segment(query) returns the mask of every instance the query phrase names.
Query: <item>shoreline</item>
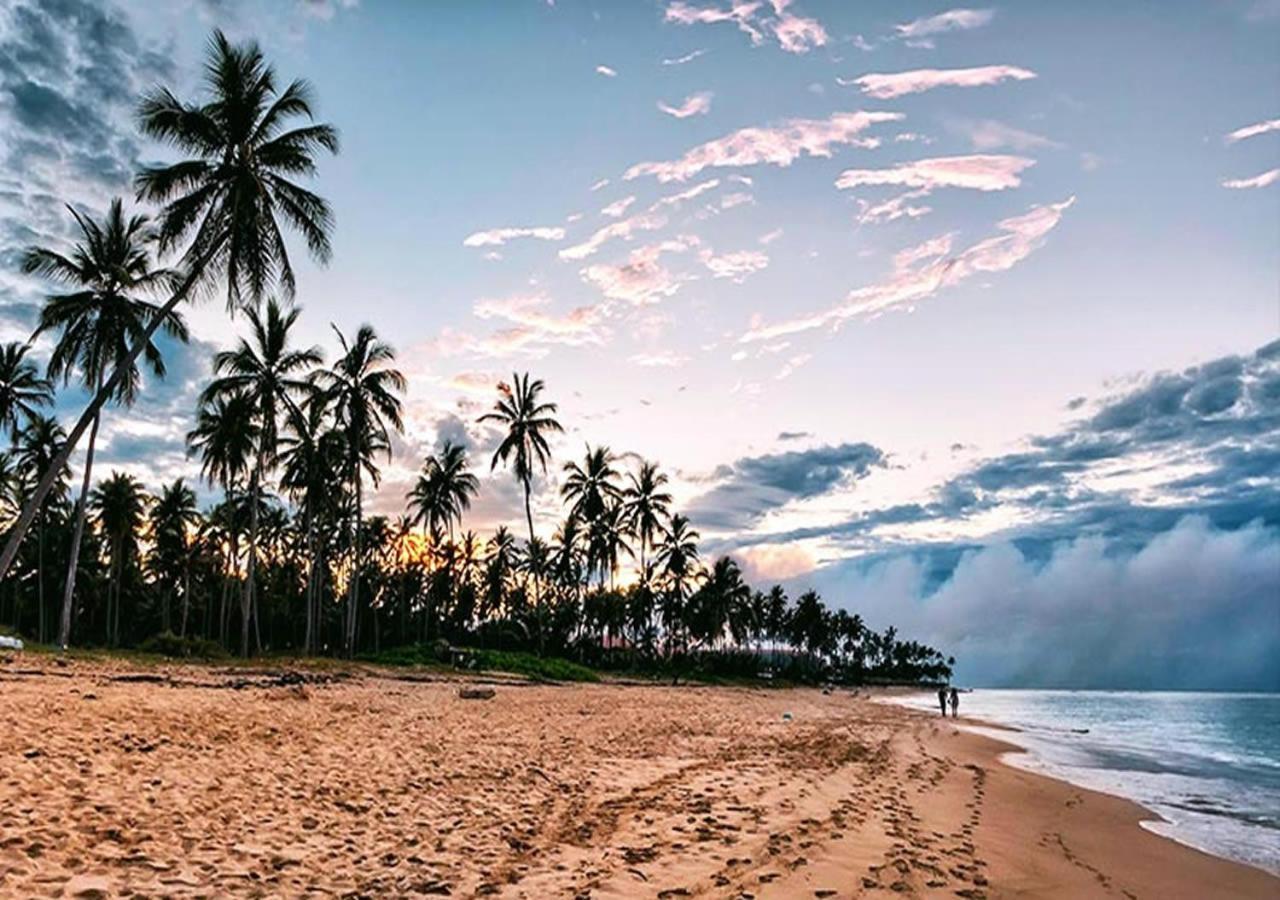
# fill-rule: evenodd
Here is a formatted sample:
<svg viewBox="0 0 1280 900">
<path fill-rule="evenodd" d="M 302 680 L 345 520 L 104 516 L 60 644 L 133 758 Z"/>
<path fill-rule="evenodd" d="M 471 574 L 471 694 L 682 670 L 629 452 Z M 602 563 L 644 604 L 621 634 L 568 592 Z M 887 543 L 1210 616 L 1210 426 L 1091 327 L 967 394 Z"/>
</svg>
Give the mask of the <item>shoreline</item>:
<svg viewBox="0 0 1280 900">
<path fill-rule="evenodd" d="M 129 892 L 175 896 L 360 893 L 378 896 L 627 897 L 884 897 L 1275 896 L 1280 880 L 1261 870 L 1204 853 L 1141 827 L 1153 814 L 1132 802 L 1009 765 L 1000 756 L 1020 748 L 910 709 L 842 691 L 733 687 L 498 684 L 491 701 L 460 700 L 457 689 L 472 679 L 414 681 L 364 669 L 294 678 L 189 665 L 148 668 L 126 663 L 57 665 L 26 658 L 20 666 L 0 665 L 11 727 L 0 734 L 0 755 L 16 762 L 0 781 L 0 895 L 110 897 Z"/>
</svg>

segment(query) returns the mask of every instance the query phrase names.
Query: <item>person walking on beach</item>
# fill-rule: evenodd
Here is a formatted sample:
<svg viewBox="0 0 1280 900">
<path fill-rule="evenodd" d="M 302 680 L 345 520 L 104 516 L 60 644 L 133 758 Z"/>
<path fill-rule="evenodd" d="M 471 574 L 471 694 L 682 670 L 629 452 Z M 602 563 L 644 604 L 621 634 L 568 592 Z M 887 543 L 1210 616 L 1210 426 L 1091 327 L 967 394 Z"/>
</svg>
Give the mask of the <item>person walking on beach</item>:
<svg viewBox="0 0 1280 900">
<path fill-rule="evenodd" d="M 947 710 L 947 687 L 943 685 L 938 688 L 938 699 L 942 717 L 946 718 Z"/>
<path fill-rule="evenodd" d="M 956 718 L 958 709 L 959 697 L 959 692 L 954 686 L 950 688 L 950 705 L 952 718 Z M 945 715 L 945 708 L 944 710 L 944 717 Z"/>
</svg>

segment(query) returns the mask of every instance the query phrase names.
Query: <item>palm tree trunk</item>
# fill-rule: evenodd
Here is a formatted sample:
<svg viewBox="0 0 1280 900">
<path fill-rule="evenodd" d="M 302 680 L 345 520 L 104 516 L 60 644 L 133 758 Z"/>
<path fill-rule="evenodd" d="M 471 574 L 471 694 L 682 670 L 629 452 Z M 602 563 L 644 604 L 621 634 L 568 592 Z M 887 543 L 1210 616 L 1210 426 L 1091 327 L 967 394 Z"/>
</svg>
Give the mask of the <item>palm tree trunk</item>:
<svg viewBox="0 0 1280 900">
<path fill-rule="evenodd" d="M 180 623 L 179 637 L 185 638 L 185 634 L 187 627 L 190 603 L 190 548 L 188 547 L 184 556 L 183 595 Z"/>
<path fill-rule="evenodd" d="M 38 636 L 39 640 L 42 644 L 45 639 L 45 575 L 44 556 L 46 513 L 43 509 L 39 517 L 38 532 L 37 570 Z"/>
<path fill-rule="evenodd" d="M 354 478 L 355 486 L 355 521 L 354 526 L 352 572 L 350 582 L 348 600 L 347 633 L 345 639 L 347 657 L 353 657 L 355 653 L 355 645 L 357 629 L 357 605 L 359 593 L 361 554 L 362 492 L 362 479 L 357 465 Z"/>
<path fill-rule="evenodd" d="M 314 632 L 314 600 L 316 568 L 315 532 L 314 519 L 309 506 L 305 512 L 307 537 L 306 541 L 308 561 L 309 565 L 305 594 L 306 609 L 303 648 L 304 655 L 309 655 L 312 651 Z"/>
<path fill-rule="evenodd" d="M 259 517 L 259 508 L 260 482 L 262 466 L 262 455 L 259 449 L 250 485 L 250 526 L 247 571 L 247 576 L 243 588 L 241 605 L 243 618 L 241 655 L 248 657 L 249 620 L 253 620 L 256 629 L 257 624 L 255 600 L 257 545 Z M 258 641 L 260 647 L 260 635 Z"/>
<path fill-rule="evenodd" d="M 69 434 L 65 442 L 40 480 L 15 524 L 0 556 L 0 582 L 5 578 L 19 548 L 56 480 L 84 433 L 100 413 L 102 407 L 114 392 L 125 373 L 132 370 L 134 364 L 161 325 L 188 293 L 197 280 L 201 277 L 208 262 L 223 249 L 228 237 L 227 231 L 213 239 L 203 256 L 192 265 L 179 287 L 148 325 L 140 339 L 117 365 L 110 378 L 99 389 Z"/>
</svg>

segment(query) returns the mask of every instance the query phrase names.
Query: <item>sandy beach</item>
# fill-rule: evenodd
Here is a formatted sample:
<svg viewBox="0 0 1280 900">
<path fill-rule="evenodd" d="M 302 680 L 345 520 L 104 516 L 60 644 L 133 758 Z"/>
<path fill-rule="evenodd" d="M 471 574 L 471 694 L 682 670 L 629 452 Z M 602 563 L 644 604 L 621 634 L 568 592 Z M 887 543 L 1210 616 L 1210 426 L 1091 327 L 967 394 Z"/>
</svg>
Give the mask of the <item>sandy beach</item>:
<svg viewBox="0 0 1280 900">
<path fill-rule="evenodd" d="M 1137 823 L 1151 815 L 1126 802 L 1012 768 L 998 761 L 1004 746 L 940 720 L 838 691 L 596 685 L 566 687 L 499 683 L 491 701 L 459 700 L 457 682 L 413 680 L 399 673 L 303 674 L 193 667 L 142 668 L 21 656 L 1 665 L 0 895 L 16 897 L 212 896 L 795 897 L 1273 897 L 1280 881 L 1263 872 L 1206 855 L 1145 831 Z"/>
</svg>

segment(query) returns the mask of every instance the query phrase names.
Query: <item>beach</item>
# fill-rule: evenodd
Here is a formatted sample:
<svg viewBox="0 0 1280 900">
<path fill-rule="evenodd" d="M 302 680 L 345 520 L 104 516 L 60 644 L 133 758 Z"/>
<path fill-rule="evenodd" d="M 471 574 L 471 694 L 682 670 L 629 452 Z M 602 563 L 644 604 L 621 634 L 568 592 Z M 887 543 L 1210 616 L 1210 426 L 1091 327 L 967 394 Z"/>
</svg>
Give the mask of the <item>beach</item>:
<svg viewBox="0 0 1280 900">
<path fill-rule="evenodd" d="M 492 700 L 461 700 L 460 681 L 388 669 L 291 670 L 70 661 L 23 653 L 1 662 L 0 895 L 27 897 L 201 896 L 806 897 L 1271 897 L 1280 881 L 1263 871 L 1204 854 L 1141 828 L 1151 814 L 1129 802 L 1005 765 L 998 757 L 1010 747 L 930 715 L 874 701 L 866 692 L 616 684 L 538 685 L 497 678 Z"/>
</svg>

